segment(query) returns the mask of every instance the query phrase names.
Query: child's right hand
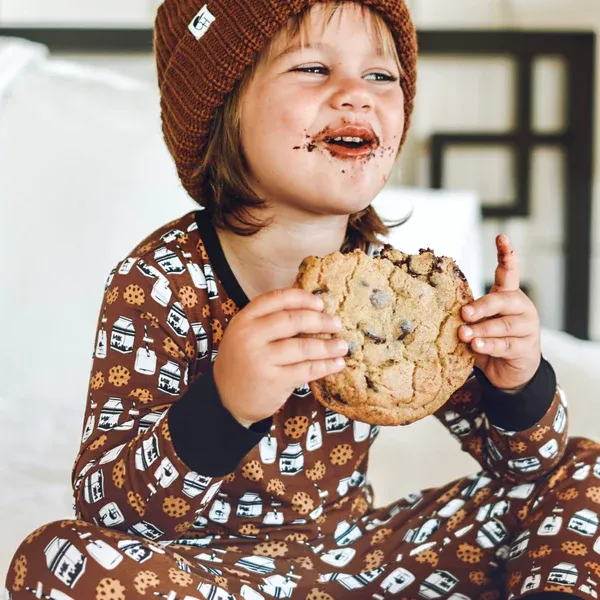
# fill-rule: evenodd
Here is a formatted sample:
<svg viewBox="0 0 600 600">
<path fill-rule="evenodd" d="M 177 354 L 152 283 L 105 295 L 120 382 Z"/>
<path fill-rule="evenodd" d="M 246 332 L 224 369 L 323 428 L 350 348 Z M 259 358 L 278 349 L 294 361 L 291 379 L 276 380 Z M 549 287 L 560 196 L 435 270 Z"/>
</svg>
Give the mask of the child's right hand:
<svg viewBox="0 0 600 600">
<path fill-rule="evenodd" d="M 268 292 L 258 296 L 232 318 L 225 331 L 213 369 L 214 378 L 222 403 L 238 422 L 246 427 L 271 416 L 283 405 L 295 389 L 308 382 L 339 371 L 344 367 L 348 347 L 345 341 L 336 339 L 324 340 L 312 337 L 294 337 L 300 334 L 337 333 L 342 328 L 336 325 L 336 317 L 324 313 L 322 300 L 305 290 L 292 288 Z"/>
</svg>

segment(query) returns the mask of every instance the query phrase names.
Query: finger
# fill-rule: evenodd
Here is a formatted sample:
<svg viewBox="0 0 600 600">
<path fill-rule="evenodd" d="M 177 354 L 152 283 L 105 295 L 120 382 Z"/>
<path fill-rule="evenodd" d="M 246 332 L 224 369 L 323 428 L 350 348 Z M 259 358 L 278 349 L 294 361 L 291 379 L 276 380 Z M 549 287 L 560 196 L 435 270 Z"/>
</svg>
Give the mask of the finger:
<svg viewBox="0 0 600 600">
<path fill-rule="evenodd" d="M 484 354 L 492 357 L 509 359 L 518 357 L 527 352 L 526 348 L 528 344 L 526 338 L 505 337 L 501 338 L 476 338 L 472 341 L 471 346 L 472 350 L 478 354 Z"/>
<path fill-rule="evenodd" d="M 295 382 L 296 388 L 307 382 L 313 381 L 338 372 L 345 368 L 345 362 L 343 358 L 339 357 L 332 359 L 312 361 L 307 361 L 284 367 L 288 373 L 291 381 Z"/>
<path fill-rule="evenodd" d="M 531 305 L 530 301 L 527 297 L 521 290 L 515 291 L 491 292 L 463 307 L 461 311 L 461 315 L 466 322 L 473 322 L 493 316 L 516 315 L 524 314 L 529 309 Z"/>
<path fill-rule="evenodd" d="M 348 345 L 346 341 L 341 339 L 321 340 L 321 339 L 306 337 L 308 338 L 290 338 L 273 343 L 270 348 L 274 357 L 274 364 L 282 366 L 308 361 L 324 360 L 339 357 L 344 357 L 348 352 Z"/>
<path fill-rule="evenodd" d="M 249 303 L 243 311 L 246 315 L 252 318 L 257 318 L 278 311 L 288 310 L 307 309 L 321 311 L 324 309 L 324 304 L 322 299 L 308 291 L 296 288 L 287 288 L 270 291 L 259 296 Z"/>
<path fill-rule="evenodd" d="M 294 337 L 299 334 L 336 333 L 341 330 L 341 322 L 337 316 L 313 310 L 283 310 L 261 317 L 257 322 L 257 326 L 260 332 L 259 336 L 265 341 L 270 342 Z"/>
<path fill-rule="evenodd" d="M 518 260 L 516 252 L 507 236 L 501 234 L 496 237 L 497 257 L 498 264 L 495 273 L 495 278 L 492 291 L 508 291 L 520 289 L 520 276 Z"/>
<path fill-rule="evenodd" d="M 476 338 L 526 337 L 535 333 L 535 324 L 527 319 L 517 315 L 518 316 L 505 316 L 486 320 L 470 326 L 461 326 L 459 329 L 459 339 L 464 342 L 469 342 Z"/>
</svg>

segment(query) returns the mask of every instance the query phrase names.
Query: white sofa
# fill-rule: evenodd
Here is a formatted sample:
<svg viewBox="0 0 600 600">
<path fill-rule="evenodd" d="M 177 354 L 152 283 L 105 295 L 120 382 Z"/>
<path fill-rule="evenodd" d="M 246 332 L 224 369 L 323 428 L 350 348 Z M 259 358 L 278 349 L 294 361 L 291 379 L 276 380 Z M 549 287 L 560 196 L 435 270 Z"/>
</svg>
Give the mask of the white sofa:
<svg viewBox="0 0 600 600">
<path fill-rule="evenodd" d="M 0 257 L 0 332 L 0 507 L 2 538 L 0 545 L 0 575 L 4 572 L 17 545 L 29 532 L 42 523 L 71 516 L 70 469 L 78 447 L 94 340 L 94 330 L 106 274 L 147 232 L 195 207 L 180 186 L 160 133 L 158 103 L 154 87 L 108 72 L 50 60 L 44 47 L 0 38 Z M 379 505 L 405 493 L 445 482 L 478 468 L 433 417 L 404 428 L 384 429 L 373 450 L 370 472 Z M 477 202 L 472 194 L 389 189 L 376 200 L 383 216 L 397 216 L 414 203 L 414 219 L 395 233 L 392 242 L 411 252 L 424 245 L 457 258 L 477 293 L 482 293 Z M 600 345 L 580 342 L 558 331 L 543 331 L 544 351 L 555 367 L 571 401 L 572 433 L 599 438 Z"/>
</svg>

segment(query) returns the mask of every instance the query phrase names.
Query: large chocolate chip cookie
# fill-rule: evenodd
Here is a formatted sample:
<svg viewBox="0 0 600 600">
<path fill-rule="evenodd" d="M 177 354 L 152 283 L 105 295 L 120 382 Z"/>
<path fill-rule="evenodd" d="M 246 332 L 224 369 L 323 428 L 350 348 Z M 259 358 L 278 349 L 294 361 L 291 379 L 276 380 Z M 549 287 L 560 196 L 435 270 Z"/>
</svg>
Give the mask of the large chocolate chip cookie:
<svg viewBox="0 0 600 600">
<path fill-rule="evenodd" d="M 458 339 L 458 329 L 464 322 L 460 316 L 460 308 L 474 299 L 468 284 L 459 268 L 450 257 L 438 257 L 430 250 L 421 250 L 418 255 L 409 255 L 386 245 L 378 255 L 371 257 L 360 250 L 344 254 L 336 252 L 322 258 L 308 256 L 301 264 L 295 285 L 322 296 L 326 313 L 339 315 L 343 324 L 343 330 L 335 336 L 345 339 L 349 345 L 346 367 L 340 372 L 310 383 L 311 389 L 317 400 L 329 408 L 350 418 L 373 424 L 388 425 L 408 424 L 431 414 L 444 404 L 455 390 L 462 386 L 472 371 L 474 357 L 467 345 Z"/>
</svg>

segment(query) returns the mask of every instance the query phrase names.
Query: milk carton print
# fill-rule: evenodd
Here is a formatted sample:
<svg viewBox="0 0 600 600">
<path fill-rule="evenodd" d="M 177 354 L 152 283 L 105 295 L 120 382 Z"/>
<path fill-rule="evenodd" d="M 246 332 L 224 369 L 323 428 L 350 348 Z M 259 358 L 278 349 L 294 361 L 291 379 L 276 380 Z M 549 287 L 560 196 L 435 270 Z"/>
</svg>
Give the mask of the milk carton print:
<svg viewBox="0 0 600 600">
<path fill-rule="evenodd" d="M 588 509 L 581 509 L 575 513 L 569 522 L 568 527 L 569 530 L 584 536 L 595 536 L 598 530 L 599 522 L 598 514 Z"/>
<path fill-rule="evenodd" d="M 174 302 L 167 316 L 167 323 L 178 337 L 186 337 L 190 328 L 190 324 L 182 307 L 179 302 Z"/>
<path fill-rule="evenodd" d="M 177 240 L 180 237 L 184 235 L 184 232 L 180 230 L 175 228 L 162 235 L 160 239 L 166 243 L 167 244 Z"/>
<path fill-rule="evenodd" d="M 177 255 L 173 251 L 166 247 L 161 247 L 154 251 L 154 259 L 166 275 L 176 274 L 180 274 L 185 271 L 185 267 Z"/>
<path fill-rule="evenodd" d="M 110 345 L 113 350 L 125 354 L 132 352 L 135 338 L 135 330 L 132 319 L 121 316 L 114 322 L 112 330 Z"/>
<path fill-rule="evenodd" d="M 164 536 L 164 532 L 154 525 L 146 521 L 142 521 L 127 529 L 128 533 L 132 533 L 143 537 L 147 539 L 154 540 Z"/>
<path fill-rule="evenodd" d="M 104 492 L 104 476 L 102 470 L 98 470 L 85 479 L 84 486 L 84 498 L 87 504 L 93 504 L 103 499 L 105 495 Z"/>
<path fill-rule="evenodd" d="M 187 497 L 194 498 L 204 492 L 212 480 L 212 477 L 204 476 L 194 472 L 190 472 L 184 477 L 183 488 L 183 492 Z"/>
<path fill-rule="evenodd" d="M 440 570 L 435 572 L 428 576 L 420 586 L 419 593 L 420 596 L 427 599 L 440 598 L 444 597 L 455 587 L 459 580 L 449 572 Z"/>
<path fill-rule="evenodd" d="M 351 424 L 348 418 L 338 413 L 333 412 L 329 409 L 326 409 L 325 413 L 325 417 L 326 433 L 339 433 L 345 430 Z"/>
<path fill-rule="evenodd" d="M 214 299 L 218 297 L 218 291 L 212 268 L 207 262 L 204 266 L 204 273 L 207 285 L 208 292 L 208 296 L 209 300 Z"/>
<path fill-rule="evenodd" d="M 87 559 L 69 540 L 56 537 L 46 546 L 44 552 L 48 568 L 63 584 L 69 588 L 73 588 L 82 576 L 85 570 Z"/>
<path fill-rule="evenodd" d="M 196 338 L 197 350 L 197 358 L 198 360 L 206 357 L 208 353 L 208 336 L 206 330 L 201 322 L 196 322 L 191 325 L 194 332 Z"/>
<path fill-rule="evenodd" d="M 159 374 L 158 385 L 159 389 L 171 395 L 180 395 L 181 375 L 181 371 L 179 366 L 175 363 L 169 360 L 160 370 Z"/>
<path fill-rule="evenodd" d="M 578 571 L 575 565 L 571 564 L 572 563 L 561 562 L 554 567 L 548 576 L 547 582 L 567 586 L 572 586 L 576 585 L 578 578 Z"/>
<path fill-rule="evenodd" d="M 261 517 L 263 510 L 263 501 L 257 493 L 249 492 L 245 492 L 239 501 L 236 514 L 241 517 L 252 518 Z"/>
<path fill-rule="evenodd" d="M 279 465 L 281 474 L 293 476 L 301 472 L 304 467 L 304 458 L 301 446 L 299 443 L 292 443 L 283 451 L 280 457 Z"/>
<path fill-rule="evenodd" d="M 493 519 L 482 526 L 479 530 L 477 536 L 477 543 L 483 548 L 491 548 L 497 546 L 507 539 L 508 533 L 502 522 L 496 519 Z"/>
</svg>

